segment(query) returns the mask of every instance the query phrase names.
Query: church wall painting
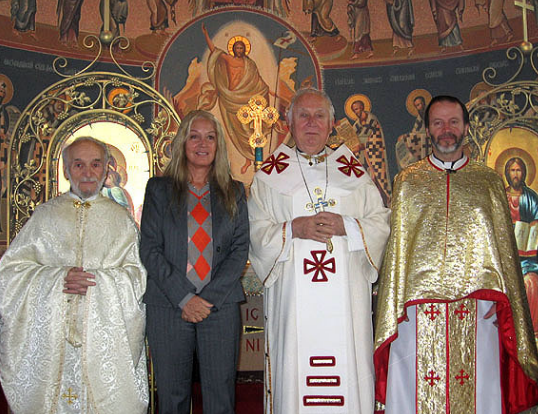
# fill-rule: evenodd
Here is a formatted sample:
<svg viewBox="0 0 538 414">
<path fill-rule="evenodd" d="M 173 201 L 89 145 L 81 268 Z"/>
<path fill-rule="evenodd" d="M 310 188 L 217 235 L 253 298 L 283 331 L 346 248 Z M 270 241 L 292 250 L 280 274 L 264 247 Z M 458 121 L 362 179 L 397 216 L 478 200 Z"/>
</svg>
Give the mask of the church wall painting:
<svg viewBox="0 0 538 414">
<path fill-rule="evenodd" d="M 522 37 L 521 9 L 509 1 L 472 0 L 466 4 L 441 0 L 400 0 L 375 2 L 363 0 L 343 1 L 339 2 L 299 0 L 152 0 L 136 2 L 127 0 L 111 0 L 111 30 L 132 39 L 133 47 L 125 53 L 124 59 L 156 58 L 170 35 L 197 17 L 217 7 L 233 5 L 243 5 L 266 11 L 286 20 L 310 41 L 317 48 L 322 60 L 328 64 L 351 66 L 359 62 L 368 64 L 387 61 L 405 62 L 410 59 L 431 59 L 443 54 L 459 54 L 471 51 L 481 51 L 510 43 L 514 44 Z M 64 3 L 58 14 L 57 2 L 40 0 L 2 0 L 0 4 L 0 38 L 8 40 L 11 45 L 18 43 L 37 50 L 58 50 L 74 56 L 83 54 L 82 41 L 88 33 L 98 34 L 103 24 L 102 17 L 104 0 L 78 0 Z M 334 36 L 311 36 L 314 16 L 326 27 L 331 21 L 339 33 Z M 439 31 L 448 20 L 460 31 L 461 45 L 455 33 L 440 46 Z M 529 30 L 531 39 L 538 34 L 535 18 L 529 13 Z M 372 51 L 364 47 L 366 37 L 371 39 Z M 437 12 L 443 6 L 450 17 Z"/>
<path fill-rule="evenodd" d="M 514 126 L 514 127 L 504 128 L 497 132 L 491 140 L 487 153 L 486 164 L 497 171 L 503 178 L 505 185 L 509 207 L 514 228 L 527 296 L 530 306 L 536 340 L 538 345 L 538 179 L 537 175 L 538 155 L 538 131 L 527 127 Z"/>
<path fill-rule="evenodd" d="M 238 8 L 231 10 L 224 9 L 205 15 L 178 31 L 165 46 L 158 62 L 158 73 L 155 87 L 171 101 L 180 116 L 194 109 L 204 109 L 213 112 L 222 123 L 227 135 L 228 150 L 234 177 L 249 185 L 253 175 L 253 150 L 248 143 L 253 131 L 251 125 L 242 125 L 236 115 L 237 111 L 248 104 L 250 98 L 255 95 L 263 96 L 267 105 L 274 107 L 280 115 L 280 120 L 271 126 L 265 125 L 264 130 L 267 140 L 264 152 L 264 159 L 281 143 L 289 138 L 285 118 L 285 111 L 294 92 L 302 86 L 322 87 L 321 71 L 318 59 L 306 40 L 284 21 L 262 12 Z M 246 49 L 242 59 L 234 59 L 236 44 L 243 44 Z"/>
</svg>

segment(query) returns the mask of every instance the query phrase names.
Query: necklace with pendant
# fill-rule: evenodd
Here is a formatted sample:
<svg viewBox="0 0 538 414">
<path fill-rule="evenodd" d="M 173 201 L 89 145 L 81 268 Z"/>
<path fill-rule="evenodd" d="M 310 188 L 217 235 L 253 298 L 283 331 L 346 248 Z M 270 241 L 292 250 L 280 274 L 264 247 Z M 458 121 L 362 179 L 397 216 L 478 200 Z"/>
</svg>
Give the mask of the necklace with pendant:
<svg viewBox="0 0 538 414">
<path fill-rule="evenodd" d="M 301 164 L 298 151 L 296 146 L 296 155 L 302 179 L 306 189 L 310 202 L 306 204 L 305 208 L 309 211 L 315 211 L 316 213 L 321 211 L 325 211 L 325 207 L 331 206 L 332 208 L 336 203 L 333 199 L 326 201 L 325 197 L 327 193 L 328 185 L 328 163 L 326 160 L 327 154 L 325 148 L 325 154 L 317 159 L 321 159 L 321 162 L 325 161 L 325 190 L 322 192 L 320 187 L 315 187 L 313 191 L 317 198 L 317 202 L 314 202 L 307 183 Z M 326 240 L 326 248 L 329 253 L 332 253 L 333 249 L 333 245 L 331 239 Z M 309 164 L 312 165 L 311 161 L 307 158 L 309 160 Z"/>
</svg>

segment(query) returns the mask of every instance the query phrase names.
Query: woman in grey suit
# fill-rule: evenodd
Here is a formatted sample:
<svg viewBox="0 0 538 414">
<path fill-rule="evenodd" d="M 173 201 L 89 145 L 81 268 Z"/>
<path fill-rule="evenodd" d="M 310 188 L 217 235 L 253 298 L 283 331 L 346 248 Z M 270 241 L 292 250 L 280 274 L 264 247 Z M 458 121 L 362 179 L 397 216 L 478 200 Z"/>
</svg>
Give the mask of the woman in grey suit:
<svg viewBox="0 0 538 414">
<path fill-rule="evenodd" d="M 248 219 L 244 187 L 231 177 L 222 127 L 212 114 L 204 111 L 193 111 L 184 118 L 177 135 L 172 144 L 172 157 L 162 177 L 154 177 L 148 181 L 142 215 L 140 255 L 148 273 L 148 283 L 144 301 L 147 305 L 147 335 L 155 371 L 160 414 L 188 414 L 190 409 L 193 358 L 195 350 L 199 361 L 204 414 L 234 414 L 236 368 L 239 348 L 240 322 L 239 302 L 244 301 L 245 297 L 239 280 L 247 260 L 249 239 Z"/>
</svg>

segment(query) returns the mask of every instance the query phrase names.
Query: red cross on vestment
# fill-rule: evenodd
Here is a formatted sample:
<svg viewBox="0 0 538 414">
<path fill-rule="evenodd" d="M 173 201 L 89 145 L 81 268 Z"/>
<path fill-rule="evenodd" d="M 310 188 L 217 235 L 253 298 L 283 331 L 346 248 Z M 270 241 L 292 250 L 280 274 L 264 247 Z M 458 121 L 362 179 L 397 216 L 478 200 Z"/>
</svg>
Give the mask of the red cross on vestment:
<svg viewBox="0 0 538 414">
<path fill-rule="evenodd" d="M 269 175 L 273 172 L 273 169 L 276 169 L 277 174 L 279 174 L 287 168 L 289 164 L 283 161 L 290 157 L 281 151 L 276 158 L 273 153 L 262 165 L 260 169 Z"/>
<path fill-rule="evenodd" d="M 360 169 L 361 165 L 359 161 L 354 158 L 347 159 L 343 154 L 336 161 L 345 165 L 338 168 L 341 172 L 350 177 L 353 172 L 357 178 L 362 176 L 364 173 L 364 171 Z"/>
<path fill-rule="evenodd" d="M 435 320 L 436 316 L 440 315 L 441 313 L 436 307 L 434 304 L 430 304 L 429 308 L 430 309 L 424 312 L 427 315 L 429 315 L 429 317 L 432 321 Z"/>
<path fill-rule="evenodd" d="M 304 259 L 304 271 L 305 275 L 306 275 L 314 271 L 314 275 L 311 282 L 328 282 L 328 278 L 325 272 L 335 273 L 336 270 L 335 259 L 334 257 L 324 261 L 327 251 L 325 250 L 321 250 L 319 251 L 311 251 L 311 254 L 314 260 Z"/>
<path fill-rule="evenodd" d="M 462 320 L 471 312 L 466 308 L 465 304 L 462 303 L 458 308 L 458 309 L 453 312 L 458 316 L 460 320 Z"/>
<path fill-rule="evenodd" d="M 470 376 L 462 369 L 461 371 L 460 369 L 460 374 L 455 376 L 455 379 L 458 380 L 460 385 L 464 385 L 465 381 L 468 380 L 469 380 Z"/>
<path fill-rule="evenodd" d="M 436 374 L 435 371 L 431 370 L 430 370 L 428 374 L 430 375 L 424 377 L 424 381 L 425 379 L 429 384 L 432 387 L 436 385 L 435 381 L 439 381 L 440 379 L 441 378 L 437 375 L 434 374 Z"/>
</svg>

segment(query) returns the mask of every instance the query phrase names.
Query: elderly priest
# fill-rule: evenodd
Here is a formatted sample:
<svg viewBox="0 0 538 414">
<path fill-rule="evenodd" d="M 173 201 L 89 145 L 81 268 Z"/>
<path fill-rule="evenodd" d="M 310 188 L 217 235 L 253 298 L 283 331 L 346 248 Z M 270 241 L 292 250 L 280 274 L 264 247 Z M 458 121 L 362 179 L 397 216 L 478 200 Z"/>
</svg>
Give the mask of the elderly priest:
<svg viewBox="0 0 538 414">
<path fill-rule="evenodd" d="M 120 413 L 141 414 L 146 412 L 148 401 L 146 365 L 144 347 L 145 313 L 142 297 L 146 284 L 146 273 L 139 260 L 137 227 L 125 208 L 99 194 L 106 176 L 109 154 L 105 144 L 92 138 L 84 137 L 76 140 L 63 151 L 64 173 L 71 186 L 70 191 L 39 206 L 10 246 L 0 262 L 0 379 L 10 407 L 14 414 L 56 413 Z"/>
<path fill-rule="evenodd" d="M 302 89 L 295 95 L 288 112 L 288 124 L 297 147 L 280 146 L 255 175 L 248 206 L 251 232 L 251 248 L 250 257 L 253 268 L 264 283 L 265 291 L 264 303 L 266 340 L 266 414 L 273 414 L 372 414 L 374 407 L 374 385 L 372 352 L 371 285 L 377 278 L 377 272 L 389 232 L 389 211 L 384 207 L 378 190 L 357 160 L 344 145 L 334 152 L 325 146 L 334 121 L 334 109 L 326 93 L 313 89 Z"/>
</svg>

